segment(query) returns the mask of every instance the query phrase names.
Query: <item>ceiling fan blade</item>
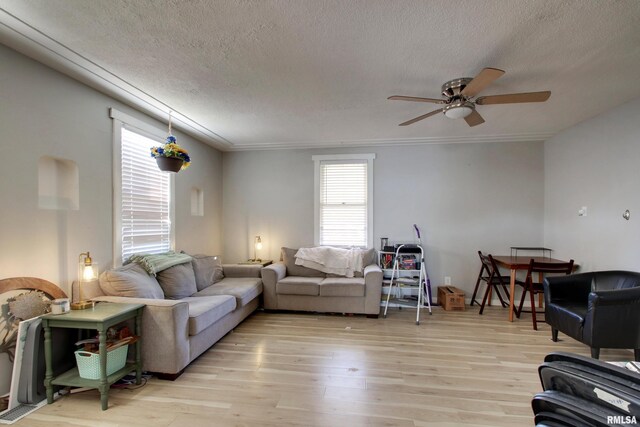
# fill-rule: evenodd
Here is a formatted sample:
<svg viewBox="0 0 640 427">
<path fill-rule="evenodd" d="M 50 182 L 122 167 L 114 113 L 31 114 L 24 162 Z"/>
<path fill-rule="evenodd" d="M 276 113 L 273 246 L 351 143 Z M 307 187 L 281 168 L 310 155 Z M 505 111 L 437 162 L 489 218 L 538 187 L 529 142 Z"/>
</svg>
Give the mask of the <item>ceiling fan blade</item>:
<svg viewBox="0 0 640 427">
<path fill-rule="evenodd" d="M 474 109 L 472 113 L 464 118 L 467 124 L 471 127 L 479 125 L 485 122 L 485 121 L 479 113 Z"/>
<path fill-rule="evenodd" d="M 406 126 L 414 123 L 439 113 L 443 111 L 443 109 L 438 109 L 426 114 L 420 116 L 405 122 L 404 122 L 398 125 L 400 126 Z"/>
<path fill-rule="evenodd" d="M 394 95 L 396 96 L 391 96 L 386 99 L 391 100 L 399 100 L 403 101 L 422 102 L 441 104 L 446 102 L 447 101 L 440 99 L 428 98 L 416 97 L 406 96 L 402 96 Z"/>
<path fill-rule="evenodd" d="M 538 102 L 544 102 L 550 97 L 551 93 L 550 91 L 543 91 L 541 92 L 521 93 L 497 95 L 486 96 L 478 98 L 475 103 L 480 105 L 503 104 Z"/>
<path fill-rule="evenodd" d="M 505 73 L 503 70 L 492 68 L 484 68 L 472 81 L 467 84 L 465 88 L 461 92 L 461 94 L 467 97 L 474 97 L 494 81 L 500 77 Z"/>
</svg>

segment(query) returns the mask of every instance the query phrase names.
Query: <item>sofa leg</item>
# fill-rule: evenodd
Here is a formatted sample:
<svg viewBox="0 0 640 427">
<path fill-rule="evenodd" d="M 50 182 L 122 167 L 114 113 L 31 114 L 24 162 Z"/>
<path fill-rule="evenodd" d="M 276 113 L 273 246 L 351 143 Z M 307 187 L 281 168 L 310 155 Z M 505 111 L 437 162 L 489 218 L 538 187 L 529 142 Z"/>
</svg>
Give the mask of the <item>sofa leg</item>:
<svg viewBox="0 0 640 427">
<path fill-rule="evenodd" d="M 554 342 L 558 342 L 558 329 L 554 328 L 552 328 L 552 341 Z"/>
<path fill-rule="evenodd" d="M 375 318 L 375 319 L 379 318 L 379 314 L 366 314 L 366 318 Z"/>
<path fill-rule="evenodd" d="M 634 353 L 635 359 L 636 362 L 640 362 L 640 349 L 634 349 Z"/>
<path fill-rule="evenodd" d="M 592 346 L 591 351 L 591 357 L 595 359 L 599 359 L 600 349 L 598 348 L 593 348 Z"/>
<path fill-rule="evenodd" d="M 154 373 L 155 376 L 159 379 L 163 380 L 174 381 L 179 377 L 181 376 L 184 371 L 184 369 L 176 373 L 171 374 L 167 373 Z"/>
</svg>

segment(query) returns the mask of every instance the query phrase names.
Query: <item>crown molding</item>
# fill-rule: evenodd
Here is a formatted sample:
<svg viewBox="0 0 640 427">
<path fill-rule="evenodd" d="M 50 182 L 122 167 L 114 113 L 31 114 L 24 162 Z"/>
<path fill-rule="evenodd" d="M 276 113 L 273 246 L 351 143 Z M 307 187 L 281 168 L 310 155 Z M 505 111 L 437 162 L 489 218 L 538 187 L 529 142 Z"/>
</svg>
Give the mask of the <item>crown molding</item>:
<svg viewBox="0 0 640 427">
<path fill-rule="evenodd" d="M 315 149 L 326 148 L 388 146 L 411 145 L 438 144 L 479 143 L 502 142 L 538 142 L 545 141 L 551 137 L 556 133 L 531 133 L 525 134 L 484 135 L 445 137 L 430 137 L 414 138 L 392 139 L 375 139 L 343 141 L 316 141 L 278 142 L 254 144 L 236 144 L 231 148 L 226 150 L 230 151 L 268 150 L 287 149 Z"/>
<path fill-rule="evenodd" d="M 172 112 L 172 126 L 187 134 L 216 148 L 223 150 L 229 150 L 234 144 L 156 98 L 140 89 L 50 37 L 11 14 L 4 9 L 0 8 L 0 42 L 17 51 L 130 106 L 164 123 L 168 123 L 169 110 Z"/>
</svg>

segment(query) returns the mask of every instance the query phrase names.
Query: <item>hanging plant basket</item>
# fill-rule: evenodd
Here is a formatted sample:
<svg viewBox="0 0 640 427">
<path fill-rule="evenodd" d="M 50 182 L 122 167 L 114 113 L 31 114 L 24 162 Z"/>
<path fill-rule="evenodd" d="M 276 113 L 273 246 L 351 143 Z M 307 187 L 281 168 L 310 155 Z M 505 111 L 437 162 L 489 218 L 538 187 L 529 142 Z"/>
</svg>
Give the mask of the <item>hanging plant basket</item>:
<svg viewBox="0 0 640 427">
<path fill-rule="evenodd" d="M 176 173 L 180 171 L 183 165 L 184 161 L 183 159 L 176 157 L 166 157 L 162 156 L 155 158 L 158 166 L 161 171 L 176 172 Z"/>
<path fill-rule="evenodd" d="M 177 173 L 181 170 L 190 167 L 191 159 L 186 150 L 179 146 L 174 135 L 172 135 L 171 118 L 171 110 L 169 113 L 169 134 L 164 144 L 163 145 L 149 148 L 151 157 L 155 158 L 158 167 L 161 171 L 165 171 Z"/>
</svg>

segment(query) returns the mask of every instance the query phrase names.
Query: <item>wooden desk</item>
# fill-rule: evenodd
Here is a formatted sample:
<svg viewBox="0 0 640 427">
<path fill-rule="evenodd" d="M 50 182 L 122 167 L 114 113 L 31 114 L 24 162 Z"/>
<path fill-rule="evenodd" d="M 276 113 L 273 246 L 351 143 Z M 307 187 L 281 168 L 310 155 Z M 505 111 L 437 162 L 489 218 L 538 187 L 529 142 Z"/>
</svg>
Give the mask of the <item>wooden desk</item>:
<svg viewBox="0 0 640 427">
<path fill-rule="evenodd" d="M 510 271 L 510 293 L 509 316 L 509 321 L 512 322 L 514 313 L 514 299 L 516 275 L 517 270 L 526 270 L 529 268 L 530 260 L 533 259 L 537 262 L 556 263 L 565 263 L 566 261 L 547 257 L 533 256 L 520 256 L 499 255 L 495 256 L 492 256 L 498 266 L 509 269 Z M 539 281 L 543 281 L 541 277 Z"/>
</svg>

